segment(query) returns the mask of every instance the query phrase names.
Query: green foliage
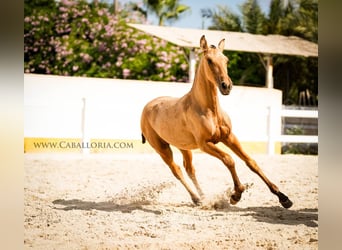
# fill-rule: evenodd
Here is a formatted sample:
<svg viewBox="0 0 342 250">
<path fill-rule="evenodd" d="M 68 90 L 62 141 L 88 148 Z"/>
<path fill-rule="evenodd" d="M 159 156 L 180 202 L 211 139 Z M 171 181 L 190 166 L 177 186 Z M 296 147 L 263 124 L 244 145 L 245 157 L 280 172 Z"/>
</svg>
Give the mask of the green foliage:
<svg viewBox="0 0 342 250">
<path fill-rule="evenodd" d="M 175 20 L 179 19 L 180 15 L 185 12 L 191 9 L 190 8 L 190 7 L 186 5 L 180 4 L 180 0 L 144 0 L 144 2 L 148 10 L 153 13 L 158 17 L 159 21 L 158 25 L 163 26 L 166 20 L 167 21 L 171 22 Z"/>
<path fill-rule="evenodd" d="M 303 135 L 304 133 L 304 131 L 302 127 L 298 126 L 294 126 L 291 128 L 286 129 L 286 130 L 285 134 L 290 135 Z"/>
<path fill-rule="evenodd" d="M 229 51 L 224 51 L 225 55 L 229 58 L 229 64 L 228 68 L 229 72 L 229 75 L 233 81 L 234 85 L 260 86 L 264 86 L 264 70 L 263 66 L 260 62 L 257 54 Z"/>
<path fill-rule="evenodd" d="M 104 3 L 96 4 L 90 4 L 85 1 L 74 1 L 63 0 L 57 4 L 56 12 L 38 12 L 24 18 L 24 50 L 25 56 L 24 67 L 25 73 L 35 73 L 78 76 L 137 79 L 172 81 L 187 81 L 188 67 L 184 50 L 171 44 L 138 31 L 126 25 L 126 23 L 133 20 L 128 18 L 128 13 L 123 11 L 124 19 L 114 17 L 110 11 L 110 6 Z M 138 15 L 135 17 L 142 18 Z"/>
<path fill-rule="evenodd" d="M 218 5 L 216 10 L 210 11 L 213 13 L 212 18 L 213 25 L 208 28 L 211 29 L 222 30 L 231 31 L 238 31 L 238 32 L 242 31 L 242 26 L 241 21 L 239 16 L 231 11 L 227 6 L 222 5 Z"/>
<path fill-rule="evenodd" d="M 282 147 L 282 154 L 298 154 L 313 155 L 317 155 L 318 153 L 318 145 L 314 143 L 285 143 Z M 302 127 L 298 126 L 293 127 L 286 130 L 285 134 L 290 135 L 303 135 L 304 131 Z"/>
<path fill-rule="evenodd" d="M 264 17 L 256 1 L 252 0 L 248 0 L 241 6 L 242 14 L 242 18 L 230 10 L 227 6 L 219 5 L 217 6 L 217 10 L 212 10 L 213 14 L 212 18 L 213 24 L 209 29 L 256 33 L 262 32 L 263 30 Z M 229 74 L 235 85 L 264 86 L 265 78 L 265 72 L 263 67 L 257 54 L 231 51 L 225 52 L 229 59 Z"/>
<path fill-rule="evenodd" d="M 293 154 L 312 155 L 317 155 L 318 153 L 318 146 L 317 144 L 309 143 L 286 143 L 286 144 L 282 146 L 282 154 Z"/>
<path fill-rule="evenodd" d="M 262 34 L 264 33 L 264 29 L 266 18 L 262 12 L 258 4 L 257 0 L 248 0 L 241 6 L 242 17 L 244 24 L 244 28 L 247 32 L 257 34 Z"/>
<path fill-rule="evenodd" d="M 55 0 L 24 0 L 24 13 L 25 17 L 28 16 L 30 16 L 36 13 L 43 12 L 47 13 L 55 10 L 56 8 L 56 4 Z"/>
<path fill-rule="evenodd" d="M 212 18 L 213 24 L 209 29 L 214 29 L 232 31 L 247 32 L 257 34 L 278 34 L 288 36 L 297 36 L 316 43 L 318 39 L 318 0 L 289 0 L 285 6 L 283 0 L 271 0 L 270 5 L 270 10 L 267 16 L 262 13 L 257 0 L 246 0 L 241 6 L 241 16 L 234 13 L 226 6 L 217 6 L 217 9 L 212 11 L 214 13 Z M 274 77 L 274 87 L 283 90 L 283 102 L 286 104 L 298 104 L 299 96 L 300 92 L 307 89 L 317 98 L 318 90 L 318 58 L 305 58 L 297 56 L 273 55 Z M 265 80 L 265 71 L 257 55 L 253 53 L 233 52 L 227 53 L 230 60 L 229 67 L 229 74 L 236 84 L 240 84 L 258 86 L 264 86 Z"/>
<path fill-rule="evenodd" d="M 282 0 L 272 0 L 270 4 L 270 10 L 268 18 L 268 22 L 266 24 L 266 32 L 272 34 L 276 34 L 280 33 L 281 29 L 280 22 L 284 17 L 284 13 L 282 5 Z"/>
<path fill-rule="evenodd" d="M 297 15 L 297 19 L 300 20 L 294 28 L 297 33 L 296 34 L 301 37 L 316 43 L 318 42 L 318 0 L 302 0 L 300 1 L 299 2 L 299 6 Z"/>
<path fill-rule="evenodd" d="M 274 87 L 283 90 L 283 101 L 285 105 L 297 105 L 300 92 L 307 89 L 313 94 L 317 104 L 318 82 L 318 77 L 317 73 L 318 65 L 318 58 L 307 58 L 296 56 L 278 56 L 275 61 L 274 66 Z"/>
</svg>

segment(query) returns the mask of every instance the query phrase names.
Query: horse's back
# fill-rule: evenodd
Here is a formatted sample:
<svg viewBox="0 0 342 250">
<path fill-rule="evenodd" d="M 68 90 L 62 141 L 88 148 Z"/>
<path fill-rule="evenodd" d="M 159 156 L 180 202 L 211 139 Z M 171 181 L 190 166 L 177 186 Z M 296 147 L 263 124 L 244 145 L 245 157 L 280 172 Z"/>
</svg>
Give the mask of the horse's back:
<svg viewBox="0 0 342 250">
<path fill-rule="evenodd" d="M 165 112 L 169 112 L 172 110 L 170 110 L 176 103 L 178 99 L 178 98 L 166 96 L 161 96 L 163 97 L 158 97 L 148 102 L 143 109 L 142 118 L 145 116 L 148 116 L 144 118 L 149 118 L 153 117 L 160 116 L 160 114 L 165 114 Z"/>
</svg>

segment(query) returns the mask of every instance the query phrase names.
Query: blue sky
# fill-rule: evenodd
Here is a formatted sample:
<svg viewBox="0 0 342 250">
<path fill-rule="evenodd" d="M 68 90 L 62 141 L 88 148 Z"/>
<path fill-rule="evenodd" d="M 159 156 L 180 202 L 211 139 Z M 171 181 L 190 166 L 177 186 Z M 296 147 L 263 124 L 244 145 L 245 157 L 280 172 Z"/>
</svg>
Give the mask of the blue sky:
<svg viewBox="0 0 342 250">
<path fill-rule="evenodd" d="M 200 10 L 204 8 L 216 8 L 217 5 L 224 5 L 228 6 L 231 10 L 237 14 L 240 14 L 239 10 L 239 6 L 247 0 L 209 0 L 211 1 L 205 0 L 180 0 L 181 3 L 190 6 L 191 10 L 184 14 L 179 20 L 172 23 L 172 26 L 184 28 L 202 28 L 202 19 Z M 268 13 L 269 8 L 270 0 L 258 0 L 259 4 L 264 13 Z M 142 0 L 117 0 L 122 4 L 130 2 L 142 3 Z M 153 24 L 157 25 L 158 23 L 156 18 L 153 19 L 151 15 L 147 18 Z M 205 29 L 210 24 L 210 20 L 206 18 L 204 25 Z M 111 2 L 111 0 L 106 0 Z"/>
</svg>

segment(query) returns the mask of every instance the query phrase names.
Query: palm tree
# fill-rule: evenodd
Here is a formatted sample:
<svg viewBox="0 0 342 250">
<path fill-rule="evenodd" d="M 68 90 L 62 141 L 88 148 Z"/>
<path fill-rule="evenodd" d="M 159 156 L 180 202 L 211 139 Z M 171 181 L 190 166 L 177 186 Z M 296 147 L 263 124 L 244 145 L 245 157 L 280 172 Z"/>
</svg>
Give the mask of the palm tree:
<svg viewBox="0 0 342 250">
<path fill-rule="evenodd" d="M 272 0 L 270 6 L 270 10 L 265 27 L 268 34 L 278 34 L 290 36 L 291 35 L 295 35 L 314 42 L 318 42 L 318 0 Z"/>
<path fill-rule="evenodd" d="M 266 21 L 266 17 L 262 12 L 257 0 L 248 0 L 240 7 L 241 13 L 242 11 L 242 16 L 240 16 L 230 10 L 227 6 L 221 5 L 217 5 L 217 10 L 212 10 L 213 14 L 212 18 L 213 24 L 209 29 L 214 29 L 234 31 L 243 32 L 247 32 L 255 34 L 261 34 L 266 32 L 264 26 Z"/>
<path fill-rule="evenodd" d="M 158 24 L 159 26 L 163 26 L 165 21 L 172 21 L 177 20 L 179 19 L 181 14 L 191 9 L 190 8 L 190 7 L 186 5 L 180 4 L 180 0 L 144 0 L 144 3 L 149 11 L 155 14 L 158 18 L 159 19 Z"/>
<path fill-rule="evenodd" d="M 244 30 L 250 33 L 257 34 L 261 34 L 265 33 L 265 29 L 264 28 L 266 20 L 265 16 L 262 12 L 257 0 L 248 0 L 241 6 L 242 18 L 244 26 Z"/>
<path fill-rule="evenodd" d="M 298 36 L 317 43 L 318 39 L 318 0 L 301 0 L 299 4 L 299 7 L 297 12 L 297 16 L 296 18 L 301 21 L 295 26 L 295 32 L 296 30 Z"/>
<path fill-rule="evenodd" d="M 209 29 L 213 29 L 231 31 L 236 31 L 243 32 L 242 23 L 239 16 L 231 11 L 227 6 L 222 5 L 218 5 L 216 10 L 210 10 L 212 13 L 212 21 L 213 25 L 209 27 Z"/>
</svg>

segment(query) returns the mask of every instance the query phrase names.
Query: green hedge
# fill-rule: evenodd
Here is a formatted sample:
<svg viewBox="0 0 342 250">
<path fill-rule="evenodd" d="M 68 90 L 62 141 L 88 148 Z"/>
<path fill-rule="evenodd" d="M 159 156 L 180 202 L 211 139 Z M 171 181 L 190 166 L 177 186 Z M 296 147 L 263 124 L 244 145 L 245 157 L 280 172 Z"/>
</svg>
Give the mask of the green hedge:
<svg viewBox="0 0 342 250">
<path fill-rule="evenodd" d="M 24 18 L 24 73 L 54 74 L 59 75 L 116 78 L 187 82 L 188 78 L 188 64 L 186 60 L 187 51 L 172 44 L 138 31 L 128 26 L 127 22 L 135 22 L 134 17 L 114 17 L 106 3 L 92 4 L 82 1 L 73 1 L 63 0 L 56 3 L 56 8 L 51 8 L 51 11 L 37 9 Z"/>
</svg>

